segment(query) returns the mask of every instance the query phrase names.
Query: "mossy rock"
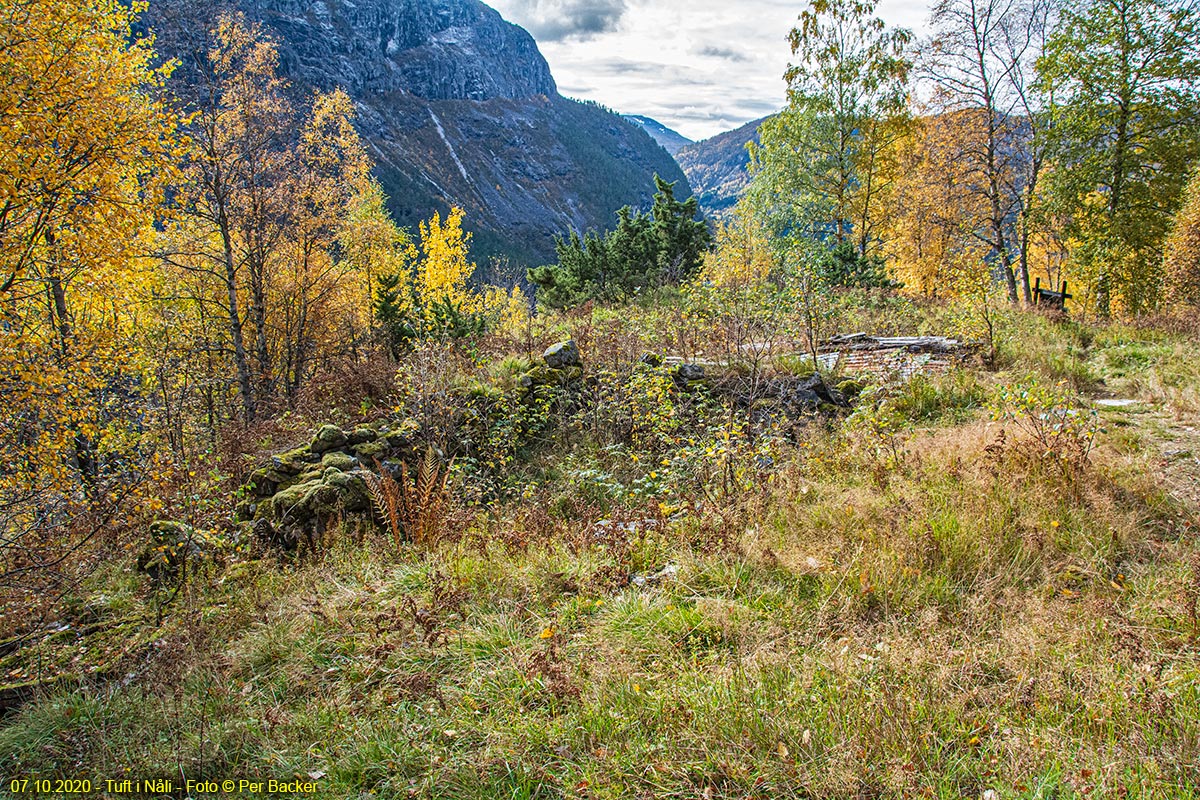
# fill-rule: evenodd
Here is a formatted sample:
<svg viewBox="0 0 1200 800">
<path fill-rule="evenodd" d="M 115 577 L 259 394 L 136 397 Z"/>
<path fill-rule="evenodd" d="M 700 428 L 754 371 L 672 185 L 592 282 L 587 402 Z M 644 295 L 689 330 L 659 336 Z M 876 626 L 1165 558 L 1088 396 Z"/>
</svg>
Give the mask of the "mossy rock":
<svg viewBox="0 0 1200 800">
<path fill-rule="evenodd" d="M 360 445 L 368 442 L 372 442 L 378 439 L 380 434 L 376 431 L 368 427 L 360 427 L 352 431 L 348 437 L 348 444 L 352 446 Z"/>
<path fill-rule="evenodd" d="M 234 518 L 236 522 L 248 522 L 254 519 L 259 508 L 268 501 L 259 502 L 260 498 L 245 498 L 235 506 Z"/>
<path fill-rule="evenodd" d="M 390 449 L 395 450 L 408 450 L 412 448 L 412 439 L 405 434 L 399 431 L 392 431 L 385 434 L 381 437 L 381 441 Z"/>
<path fill-rule="evenodd" d="M 311 517 L 308 501 L 309 496 L 318 488 L 324 485 L 320 478 L 310 480 L 296 484 L 281 491 L 274 496 L 271 501 L 273 516 L 281 520 L 289 518 L 299 521 L 305 521 Z"/>
<path fill-rule="evenodd" d="M 339 493 L 342 506 L 348 513 L 361 513 L 370 510 L 371 501 L 366 482 L 361 473 L 348 473 L 331 470 L 326 473 L 324 480 L 326 484 L 335 488 Z"/>
<path fill-rule="evenodd" d="M 311 444 L 311 451 L 315 454 L 321 454 L 344 447 L 348 442 L 348 437 L 339 427 L 327 424 L 319 428 Z"/>
<path fill-rule="evenodd" d="M 354 446 L 353 452 L 359 462 L 363 464 L 373 464 L 375 460 L 383 458 L 389 450 L 385 440 L 377 440 L 375 441 L 364 442 Z"/>
<path fill-rule="evenodd" d="M 555 369 L 571 367 L 578 367 L 582 365 L 579 348 L 573 340 L 569 340 L 550 346 L 543 354 L 543 359 L 548 367 Z"/>
<path fill-rule="evenodd" d="M 175 577 L 187 559 L 201 557 L 210 543 L 189 525 L 174 521 L 161 520 L 151 523 L 148 529 L 149 543 L 137 558 L 137 569 L 157 581 Z"/>
<path fill-rule="evenodd" d="M 660 368 L 663 364 L 663 359 L 661 355 L 651 352 L 647 352 L 640 357 L 638 363 L 651 368 Z"/>
<path fill-rule="evenodd" d="M 274 495 L 284 485 L 292 481 L 297 473 L 271 465 L 254 470 L 249 476 L 245 485 L 256 497 L 268 497 Z"/>
<path fill-rule="evenodd" d="M 527 390 L 543 386 L 561 386 L 568 382 L 568 370 L 539 365 L 530 370 L 518 379 L 518 384 Z M 576 366 L 574 369 L 579 370 L 579 376 L 583 372 Z"/>
<path fill-rule="evenodd" d="M 308 483 L 322 478 L 324 469 L 318 464 L 312 466 L 306 471 L 300 475 L 290 484 L 281 488 L 282 491 L 298 484 Z"/>
<path fill-rule="evenodd" d="M 310 465 L 320 461 L 320 456 L 312 452 L 310 445 L 306 444 L 272 458 L 272 464 L 276 470 L 295 476 L 306 470 Z"/>
<path fill-rule="evenodd" d="M 837 384 L 836 389 L 844 395 L 849 398 L 857 397 L 864 390 L 865 386 L 862 381 L 852 378 L 847 378 Z"/>
<path fill-rule="evenodd" d="M 331 468 L 344 472 L 352 471 L 360 466 L 359 460 L 353 456 L 337 451 L 332 451 L 325 454 L 322 458 L 320 466 L 324 472 Z"/>
</svg>

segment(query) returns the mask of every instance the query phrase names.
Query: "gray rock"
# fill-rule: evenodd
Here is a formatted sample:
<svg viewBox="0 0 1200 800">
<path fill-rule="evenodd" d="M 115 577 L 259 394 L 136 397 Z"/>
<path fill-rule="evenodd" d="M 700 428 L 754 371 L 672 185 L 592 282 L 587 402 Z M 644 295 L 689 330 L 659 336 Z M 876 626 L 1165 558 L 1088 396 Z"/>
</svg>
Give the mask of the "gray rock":
<svg viewBox="0 0 1200 800">
<path fill-rule="evenodd" d="M 639 363 L 643 364 L 650 367 L 655 368 L 662 366 L 663 360 L 660 355 L 653 353 L 644 353 L 639 359 Z"/>
<path fill-rule="evenodd" d="M 543 358 L 547 366 L 552 369 L 561 369 L 569 367 L 582 367 L 579 349 L 573 339 L 550 346 L 543 354 Z"/>
</svg>

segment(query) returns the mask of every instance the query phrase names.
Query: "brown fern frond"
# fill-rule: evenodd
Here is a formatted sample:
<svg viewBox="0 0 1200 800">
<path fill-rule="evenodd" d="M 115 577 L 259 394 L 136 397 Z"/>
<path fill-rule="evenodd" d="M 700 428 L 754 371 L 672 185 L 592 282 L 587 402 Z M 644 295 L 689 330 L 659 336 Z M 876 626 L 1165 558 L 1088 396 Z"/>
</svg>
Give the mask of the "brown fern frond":
<svg viewBox="0 0 1200 800">
<path fill-rule="evenodd" d="M 447 498 L 446 486 L 449 470 L 442 464 L 435 450 L 429 446 L 418 465 L 414 476 L 410 471 L 407 463 L 401 463 L 399 481 L 376 463 L 379 475 L 367 474 L 365 478 L 375 514 L 379 522 L 387 528 L 397 549 L 406 539 L 420 546 L 429 546 L 438 540 L 444 523 Z"/>
<path fill-rule="evenodd" d="M 393 545 L 398 547 L 403 535 L 403 520 L 401 515 L 400 500 L 402 493 L 400 487 L 388 471 L 376 459 L 376 468 L 379 474 L 366 473 L 364 477 L 378 521 L 385 526 L 393 541 Z"/>
</svg>

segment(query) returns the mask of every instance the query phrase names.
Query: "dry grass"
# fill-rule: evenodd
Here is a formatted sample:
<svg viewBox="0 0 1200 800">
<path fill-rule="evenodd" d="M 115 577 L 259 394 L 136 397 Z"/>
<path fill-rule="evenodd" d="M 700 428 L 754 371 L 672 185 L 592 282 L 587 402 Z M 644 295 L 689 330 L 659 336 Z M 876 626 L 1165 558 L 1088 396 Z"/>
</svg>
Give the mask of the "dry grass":
<svg viewBox="0 0 1200 800">
<path fill-rule="evenodd" d="M 1200 553 L 1197 497 L 1178 488 L 1196 474 L 1190 461 L 1163 459 L 1163 448 L 1192 440 L 1189 404 L 1198 382 L 1184 362 L 1195 346 L 1173 340 L 1145 343 L 1136 358 L 1120 332 L 1102 332 L 1085 346 L 1072 329 L 1045 349 L 979 380 L 985 384 L 1062 370 L 1157 403 L 1149 413 L 1113 412 L 1087 461 L 1068 471 L 1009 423 L 993 420 L 978 405 L 991 386 L 951 382 L 908 390 L 893 401 L 918 423 L 810 427 L 785 451 L 764 483 L 673 517 L 634 506 L 609 510 L 609 519 L 631 527 L 601 526 L 582 486 L 554 486 L 576 503 L 523 502 L 493 509 L 452 538 L 415 535 L 402 521 L 400 493 L 420 495 L 419 478 L 382 505 L 404 542 L 338 544 L 322 560 L 284 569 L 260 561 L 236 565 L 213 577 L 125 668 L 137 677 L 122 683 L 82 682 L 34 702 L 0 729 L 0 771 L 7 775 L 123 771 L 150 776 L 288 778 L 316 773 L 326 796 L 497 798 L 981 798 L 1185 798 L 1200 795 Z M 140 603 L 136 581 L 108 578 L 93 590 Z M 81 653 L 47 643 L 46 658 Z"/>
</svg>

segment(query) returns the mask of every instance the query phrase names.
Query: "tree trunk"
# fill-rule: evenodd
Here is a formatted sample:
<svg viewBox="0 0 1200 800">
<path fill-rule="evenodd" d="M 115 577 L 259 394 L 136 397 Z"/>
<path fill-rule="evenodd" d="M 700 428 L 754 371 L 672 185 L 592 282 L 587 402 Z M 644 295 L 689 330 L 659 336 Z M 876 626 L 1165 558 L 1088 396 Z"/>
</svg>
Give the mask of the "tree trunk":
<svg viewBox="0 0 1200 800">
<path fill-rule="evenodd" d="M 237 288 L 237 269 L 234 258 L 232 238 L 227 215 L 223 205 L 218 214 L 218 224 L 222 238 L 226 286 L 228 302 L 229 329 L 234 351 L 234 358 L 242 404 L 244 421 L 247 425 L 255 421 L 257 413 L 250 367 L 243 336 L 243 325 L 240 315 Z"/>
</svg>

